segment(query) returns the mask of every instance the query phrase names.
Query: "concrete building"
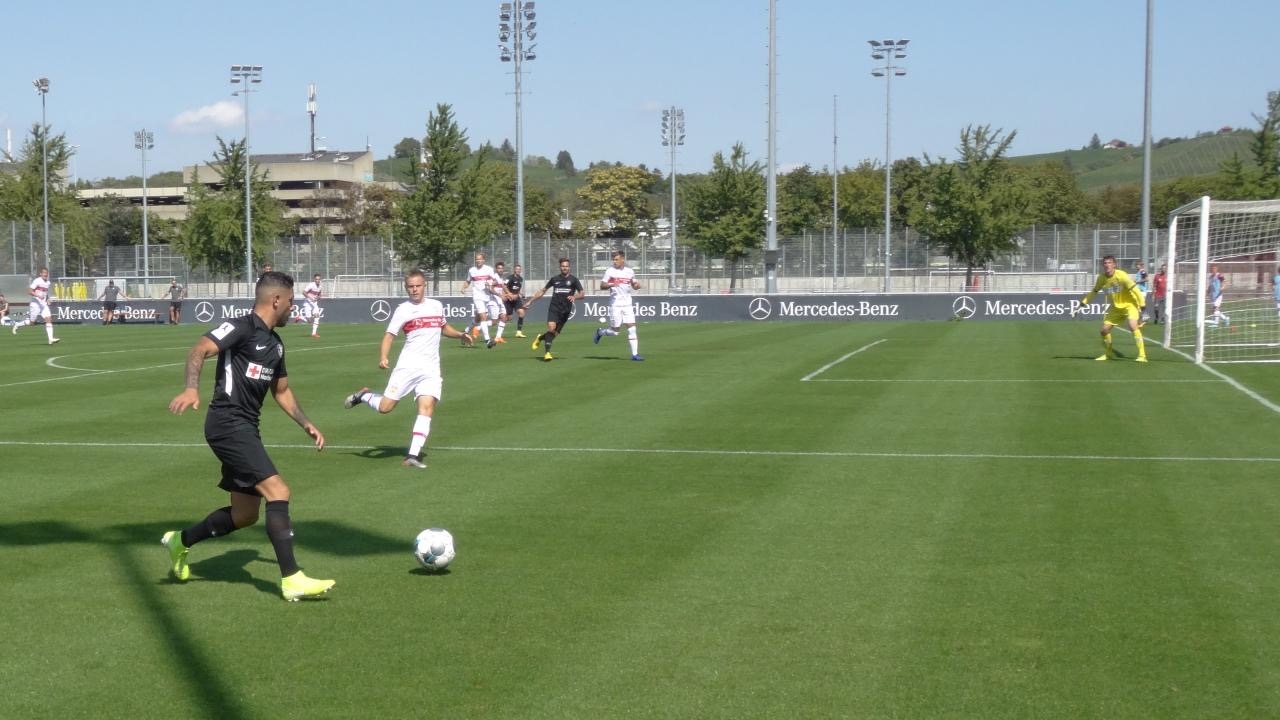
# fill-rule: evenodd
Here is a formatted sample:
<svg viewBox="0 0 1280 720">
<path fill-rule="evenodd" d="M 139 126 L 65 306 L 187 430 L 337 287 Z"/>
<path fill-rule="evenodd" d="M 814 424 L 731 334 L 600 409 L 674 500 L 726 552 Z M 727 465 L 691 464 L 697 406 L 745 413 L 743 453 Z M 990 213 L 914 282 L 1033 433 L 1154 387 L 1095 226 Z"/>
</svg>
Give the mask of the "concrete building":
<svg viewBox="0 0 1280 720">
<path fill-rule="evenodd" d="M 375 183 L 373 154 L 366 150 L 356 151 L 319 151 L 315 153 L 251 155 L 251 159 L 260 175 L 264 175 L 272 186 L 271 194 L 286 206 L 286 216 L 298 219 L 300 234 L 311 234 L 322 224 L 333 236 L 346 234 L 342 206 L 350 189 L 357 185 Z M 198 175 L 200 182 L 213 188 L 221 187 L 221 177 L 216 166 L 205 163 L 183 167 L 183 187 L 147 187 L 147 207 L 154 216 L 181 221 L 186 219 L 188 209 L 186 197 L 188 187 Z M 143 189 L 138 188 L 82 189 L 78 194 L 82 204 L 87 205 L 94 200 L 109 197 L 122 198 L 137 206 L 142 205 Z M 401 187 L 398 182 L 377 184 Z"/>
</svg>

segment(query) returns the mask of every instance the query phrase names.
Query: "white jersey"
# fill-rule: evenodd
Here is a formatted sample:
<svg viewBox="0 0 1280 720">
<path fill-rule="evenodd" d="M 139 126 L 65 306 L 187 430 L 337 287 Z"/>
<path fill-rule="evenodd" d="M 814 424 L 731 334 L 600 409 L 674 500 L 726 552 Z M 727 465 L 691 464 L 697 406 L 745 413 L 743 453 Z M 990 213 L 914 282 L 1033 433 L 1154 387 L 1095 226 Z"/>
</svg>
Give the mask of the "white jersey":
<svg viewBox="0 0 1280 720">
<path fill-rule="evenodd" d="M 416 304 L 410 301 L 402 302 L 392 314 L 386 332 L 394 337 L 403 331 L 405 335 L 405 342 L 396 363 L 396 368 L 414 368 L 427 375 L 440 376 L 440 355 L 439 351 L 442 328 L 446 323 L 444 307 L 440 301 L 426 297 L 422 302 Z"/>
<path fill-rule="evenodd" d="M 629 267 L 617 268 L 611 267 L 606 270 L 601 282 L 610 286 L 611 300 L 612 305 L 616 307 L 632 305 L 632 283 L 635 278 L 635 271 Z"/>
<path fill-rule="evenodd" d="M 51 284 L 47 279 L 38 276 L 32 280 L 29 286 L 33 300 L 38 300 L 42 302 L 47 301 L 48 295 Z"/>
<path fill-rule="evenodd" d="M 304 297 L 309 301 L 313 303 L 318 302 L 321 296 L 321 284 L 313 281 L 304 288 Z"/>
<path fill-rule="evenodd" d="M 468 278 L 473 300 L 480 307 L 487 302 L 490 295 L 490 287 L 497 277 L 496 273 L 492 267 L 486 264 L 478 268 L 473 266 L 468 269 Z"/>
</svg>

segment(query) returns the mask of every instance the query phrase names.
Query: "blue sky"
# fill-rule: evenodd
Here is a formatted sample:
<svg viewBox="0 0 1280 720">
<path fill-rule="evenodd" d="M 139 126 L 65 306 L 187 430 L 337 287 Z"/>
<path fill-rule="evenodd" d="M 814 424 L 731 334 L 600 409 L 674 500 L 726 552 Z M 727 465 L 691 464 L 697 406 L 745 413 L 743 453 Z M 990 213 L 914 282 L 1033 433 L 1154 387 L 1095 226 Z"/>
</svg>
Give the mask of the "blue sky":
<svg viewBox="0 0 1280 720">
<path fill-rule="evenodd" d="M 31 79 L 49 76 L 48 120 L 80 148 L 72 170 L 86 179 L 137 174 L 141 167 L 132 132 L 145 126 L 157 135 L 148 170 L 176 169 L 210 158 L 216 135 L 235 140 L 243 135 L 242 103 L 227 80 L 230 64 L 263 64 L 263 83 L 249 101 L 253 152 L 304 152 L 310 143 L 305 96 L 309 82 L 318 87 L 317 132 L 331 150 L 371 148 L 380 159 L 404 136 L 423 137 L 427 115 L 440 102 L 450 103 L 473 145 L 515 137 L 511 66 L 497 60 L 497 0 L 368 0 L 364 3 L 278 0 L 257 3 L 73 2 L 9 4 L 5 11 L 5 61 L 0 67 L 0 132 L 11 128 L 15 150 L 41 110 Z M 778 165 L 830 166 L 836 132 L 840 165 L 884 156 L 885 83 L 870 75 L 869 38 L 909 38 L 908 75 L 892 83 L 892 156 L 953 156 L 961 128 L 977 123 L 1019 132 L 1011 153 L 1021 155 L 1081 147 L 1095 134 L 1139 143 L 1142 133 L 1145 0 L 1006 0 L 877 2 L 778 0 Z M 524 152 L 553 158 L 568 149 L 579 168 L 599 159 L 668 168 L 669 157 L 660 144 L 660 111 L 673 103 L 685 109 L 688 136 L 677 161 L 680 173 L 706 170 L 713 154 L 741 140 L 754 160 L 766 158 L 768 0 L 654 0 L 631 4 L 601 0 L 537 0 L 537 59 L 525 65 Z M 1156 0 L 1153 134 L 1158 139 L 1228 126 L 1254 127 L 1268 91 L 1280 89 L 1280 55 L 1273 47 L 1280 6 L 1275 0 L 1233 0 L 1222 3 Z M 833 96 L 838 96 L 838 122 L 833 129 Z"/>
</svg>

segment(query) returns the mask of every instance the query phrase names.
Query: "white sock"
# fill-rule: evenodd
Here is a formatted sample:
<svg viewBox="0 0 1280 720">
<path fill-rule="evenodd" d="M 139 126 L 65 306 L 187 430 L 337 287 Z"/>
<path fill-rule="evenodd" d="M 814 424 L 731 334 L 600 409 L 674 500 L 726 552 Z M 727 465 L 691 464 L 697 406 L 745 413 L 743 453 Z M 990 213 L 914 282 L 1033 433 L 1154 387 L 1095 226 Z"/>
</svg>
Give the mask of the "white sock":
<svg viewBox="0 0 1280 720">
<path fill-rule="evenodd" d="M 506 323 L 500 320 L 497 324 L 497 329 L 495 337 L 499 339 L 502 338 Z"/>
<path fill-rule="evenodd" d="M 52 323 L 46 323 L 45 326 L 47 336 L 50 342 L 54 339 L 53 327 Z"/>
<path fill-rule="evenodd" d="M 411 437 L 411 441 L 408 454 L 412 456 L 420 456 L 421 451 L 426 443 L 429 434 L 432 417 L 418 414 L 414 423 Z"/>
<path fill-rule="evenodd" d="M 628 327 L 628 339 L 632 355 L 638 355 L 638 336 L 635 326 Z"/>
<path fill-rule="evenodd" d="M 367 392 L 363 401 L 376 411 L 380 411 L 380 403 L 383 396 L 372 392 Z"/>
<path fill-rule="evenodd" d="M 483 339 L 487 342 L 490 340 L 489 329 L 492 321 L 486 320 L 480 323 L 480 326 Z"/>
</svg>

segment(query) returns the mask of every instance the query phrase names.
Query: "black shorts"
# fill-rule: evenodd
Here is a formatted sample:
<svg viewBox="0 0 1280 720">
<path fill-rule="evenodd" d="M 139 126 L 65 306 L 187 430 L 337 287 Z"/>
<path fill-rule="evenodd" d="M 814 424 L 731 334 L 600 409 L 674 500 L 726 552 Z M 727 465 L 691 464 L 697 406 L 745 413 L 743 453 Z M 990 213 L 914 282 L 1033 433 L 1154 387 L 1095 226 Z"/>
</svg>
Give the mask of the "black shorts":
<svg viewBox="0 0 1280 720">
<path fill-rule="evenodd" d="M 521 307 L 521 303 L 518 301 L 504 301 L 505 311 L 508 317 L 515 317 L 518 309 Z"/>
<path fill-rule="evenodd" d="M 114 312 L 118 306 L 116 302 L 107 301 L 103 303 L 103 310 L 107 312 Z"/>
<path fill-rule="evenodd" d="M 180 310 L 182 306 L 182 301 L 172 301 L 170 306 L 172 310 Z"/>
<path fill-rule="evenodd" d="M 214 437 L 206 435 L 206 441 L 215 455 L 222 463 L 221 469 L 222 475 L 218 486 L 223 490 L 251 495 L 259 495 L 256 484 L 279 473 L 269 457 L 256 429 L 249 427 L 240 427 Z"/>
<path fill-rule="evenodd" d="M 563 309 L 552 306 L 548 311 L 547 320 L 548 323 L 555 323 L 557 327 L 557 333 L 561 329 L 565 327 L 573 312 L 572 306 Z"/>
</svg>

